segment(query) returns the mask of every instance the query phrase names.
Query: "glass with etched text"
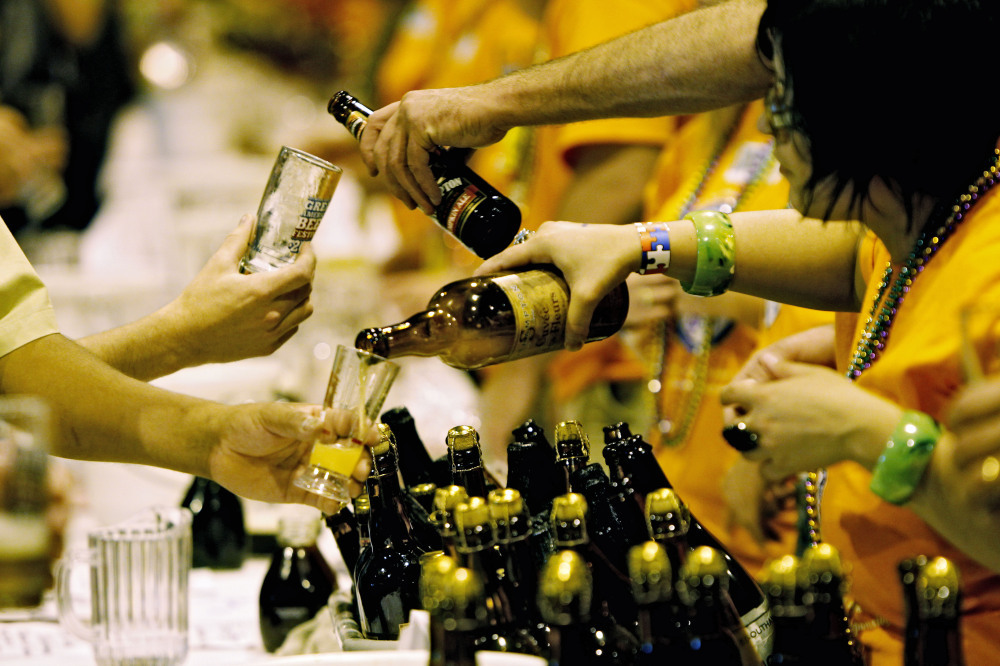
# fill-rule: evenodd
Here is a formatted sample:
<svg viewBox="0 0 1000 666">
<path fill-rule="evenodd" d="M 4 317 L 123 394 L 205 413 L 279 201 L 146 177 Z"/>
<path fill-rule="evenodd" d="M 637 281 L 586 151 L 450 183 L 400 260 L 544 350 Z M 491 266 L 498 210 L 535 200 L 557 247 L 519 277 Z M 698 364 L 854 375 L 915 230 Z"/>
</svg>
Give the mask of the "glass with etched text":
<svg viewBox="0 0 1000 666">
<path fill-rule="evenodd" d="M 303 246 L 312 239 L 329 205 L 342 173 L 341 168 L 306 152 L 283 145 L 276 159 L 258 209 L 256 224 L 245 253 L 240 262 L 240 272 L 253 273 L 272 270 L 294 262 Z"/>
<path fill-rule="evenodd" d="M 379 356 L 343 345 L 338 344 L 324 402 L 325 408 L 334 408 L 348 415 L 350 421 L 349 425 L 338 429 L 338 438 L 332 442 L 316 441 L 313 446 L 308 467 L 295 481 L 296 485 L 314 493 L 346 503 L 351 500 L 348 490 L 349 479 L 363 452 L 363 442 L 376 437 L 376 423 L 387 394 L 399 370 L 399 366 Z"/>
</svg>

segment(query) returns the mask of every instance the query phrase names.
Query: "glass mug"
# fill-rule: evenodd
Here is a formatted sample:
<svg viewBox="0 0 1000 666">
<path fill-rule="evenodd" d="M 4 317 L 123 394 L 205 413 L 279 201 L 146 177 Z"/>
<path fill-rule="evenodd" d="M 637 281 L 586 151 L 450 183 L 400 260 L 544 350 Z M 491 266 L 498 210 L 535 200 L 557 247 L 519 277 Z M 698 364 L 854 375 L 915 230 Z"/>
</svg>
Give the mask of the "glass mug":
<svg viewBox="0 0 1000 666">
<path fill-rule="evenodd" d="M 351 416 L 350 428 L 333 443 L 314 441 L 308 468 L 293 482 L 298 486 L 314 493 L 346 503 L 350 501 L 348 481 L 364 450 L 363 444 L 372 434 L 386 396 L 399 370 L 399 366 L 385 358 L 341 344 L 337 346 L 323 407 L 342 410 Z"/>
<path fill-rule="evenodd" d="M 294 262 L 303 245 L 312 239 L 329 205 L 342 173 L 340 168 L 322 159 L 300 150 L 284 146 L 276 159 L 258 209 L 256 224 L 239 267 L 242 273 L 254 273 L 272 270 Z"/>
<path fill-rule="evenodd" d="M 89 532 L 87 549 L 71 551 L 59 563 L 56 570 L 56 593 L 60 623 L 72 633 L 92 644 L 97 664 L 109 666 L 131 664 L 170 666 L 184 662 L 188 650 L 189 576 L 192 558 L 191 514 L 186 508 L 154 507 L 122 523 Z M 90 569 L 90 617 L 84 621 L 74 610 L 74 595 L 70 585 L 71 575 L 79 563 Z"/>
</svg>

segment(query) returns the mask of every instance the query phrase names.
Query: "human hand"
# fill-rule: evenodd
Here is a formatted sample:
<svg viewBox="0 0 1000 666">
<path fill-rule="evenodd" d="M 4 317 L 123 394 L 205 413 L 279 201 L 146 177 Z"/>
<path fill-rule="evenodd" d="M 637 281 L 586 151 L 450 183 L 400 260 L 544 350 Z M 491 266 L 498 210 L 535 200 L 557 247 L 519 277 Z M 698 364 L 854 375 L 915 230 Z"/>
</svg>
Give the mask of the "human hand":
<svg viewBox="0 0 1000 666">
<path fill-rule="evenodd" d="M 0 205 L 10 205 L 19 202 L 25 188 L 39 172 L 46 171 L 60 173 L 64 167 L 68 152 L 68 141 L 63 128 L 53 127 L 32 130 L 23 115 L 10 107 L 0 105 Z"/>
<path fill-rule="evenodd" d="M 984 506 L 995 512 L 1000 511 L 1000 378 L 992 377 L 966 386 L 957 396 L 951 406 L 946 419 L 947 425 L 954 438 L 952 461 L 957 482 L 972 504 Z"/>
<path fill-rule="evenodd" d="M 638 269 L 641 255 L 638 237 L 632 225 L 579 224 L 570 222 L 546 222 L 528 240 L 513 245 L 487 260 L 476 269 L 475 274 L 480 275 L 511 269 L 528 264 L 553 264 L 561 271 L 570 289 L 565 338 L 565 348 L 571 350 L 581 349 L 586 339 L 591 319 L 598 303 L 608 292 L 626 279 L 631 272 Z"/>
<path fill-rule="evenodd" d="M 765 479 L 777 481 L 796 473 L 828 466 L 843 460 L 855 460 L 871 470 L 902 415 L 902 409 L 893 403 L 861 389 L 832 369 L 810 364 L 798 363 L 763 354 L 758 361 L 762 370 L 770 379 L 747 379 L 735 380 L 722 389 L 720 396 L 723 405 L 735 408 L 726 412 L 726 425 L 742 422 L 748 430 L 757 434 L 757 446 L 744 454 L 746 459 L 761 462 L 761 472 Z"/>
<path fill-rule="evenodd" d="M 435 205 L 441 202 L 440 189 L 429 167 L 430 153 L 440 147 L 472 148 L 485 146 L 499 141 L 509 128 L 499 126 L 492 116 L 493 106 L 482 86 L 410 91 L 400 101 L 386 106 L 372 113 L 368 120 L 360 142 L 362 157 L 372 176 L 380 176 L 389 191 L 411 209 L 418 207 L 428 214 L 433 214 Z"/>
<path fill-rule="evenodd" d="M 182 366 L 213 362 L 220 363 L 256 356 L 269 355 L 281 347 L 313 312 L 313 307 L 309 300 L 316 266 L 316 258 L 310 246 L 306 243 L 294 264 L 272 271 L 250 274 L 241 274 L 237 268 L 255 221 L 253 215 L 245 215 L 235 230 L 228 235 L 220 247 L 178 297 L 161 311 L 177 352 L 187 360 Z"/>
<path fill-rule="evenodd" d="M 780 541 L 780 535 L 771 523 L 772 519 L 784 509 L 795 495 L 794 483 L 786 479 L 780 482 L 769 482 L 762 476 L 759 463 L 741 457 L 727 470 L 722 483 L 722 492 L 728 516 L 727 520 L 730 528 L 737 526 L 746 529 L 752 537 L 761 546 L 767 541 Z"/>
<path fill-rule="evenodd" d="M 730 381 L 734 384 L 746 381 L 768 381 L 774 378 L 763 359 L 773 359 L 812 364 L 834 368 L 834 327 L 830 324 L 803 331 L 781 339 L 755 352 Z M 725 405 L 724 410 L 724 417 L 727 423 L 736 422 L 740 414 L 736 405 Z"/>
<path fill-rule="evenodd" d="M 640 275 L 633 273 L 626 280 L 630 298 L 628 314 L 624 326 L 626 328 L 640 327 L 674 317 L 676 313 L 677 301 L 683 292 L 678 281 L 661 274 Z"/>
<path fill-rule="evenodd" d="M 253 403 L 234 406 L 212 406 L 217 439 L 211 443 L 207 464 L 209 477 L 241 496 L 266 502 L 301 503 L 315 507 L 326 513 L 336 513 L 343 506 L 337 501 L 309 492 L 294 485 L 293 481 L 307 468 L 314 440 L 332 442 L 340 435 L 348 434 L 356 414 L 343 410 L 321 408 L 317 406 L 287 403 Z M 354 471 L 350 483 L 351 496 L 357 496 L 361 492 L 370 467 L 370 456 L 364 453 Z"/>
</svg>

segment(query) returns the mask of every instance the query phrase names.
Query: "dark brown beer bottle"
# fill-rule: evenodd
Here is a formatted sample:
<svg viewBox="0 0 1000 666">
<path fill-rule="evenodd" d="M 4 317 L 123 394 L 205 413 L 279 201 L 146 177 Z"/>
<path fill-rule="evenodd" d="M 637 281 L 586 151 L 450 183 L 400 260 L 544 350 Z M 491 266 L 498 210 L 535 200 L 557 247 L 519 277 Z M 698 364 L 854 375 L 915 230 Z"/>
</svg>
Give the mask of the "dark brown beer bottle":
<svg viewBox="0 0 1000 666">
<path fill-rule="evenodd" d="M 464 487 L 456 485 L 451 485 L 437 489 L 434 502 L 434 509 L 430 515 L 431 521 L 435 526 L 441 538 L 442 548 L 445 554 L 457 559 L 458 555 L 456 536 L 456 527 L 454 514 L 456 507 L 468 500 L 468 495 Z"/>
<path fill-rule="evenodd" d="M 404 484 L 408 489 L 425 483 L 432 483 L 436 485 L 447 485 L 450 481 L 449 470 L 440 468 L 431 457 L 417 430 L 414 418 L 406 407 L 400 406 L 385 410 L 380 417 L 380 421 L 390 427 L 395 439 L 400 471 Z"/>
<path fill-rule="evenodd" d="M 653 540 L 630 548 L 628 567 L 638 611 L 637 628 L 639 646 L 635 656 L 637 666 L 654 666 L 673 663 L 683 651 L 687 622 L 677 616 L 677 608 L 673 603 L 673 574 L 666 551 L 662 545 Z"/>
<path fill-rule="evenodd" d="M 488 502 L 482 497 L 471 497 L 455 509 L 456 538 L 459 555 L 459 563 L 476 572 L 483 583 L 487 610 L 488 624 L 477 644 L 479 649 L 540 655 L 541 650 L 536 640 L 525 624 L 517 621 L 514 603 L 516 593 L 496 546 L 495 525 L 491 519 Z"/>
<path fill-rule="evenodd" d="M 265 649 L 272 653 L 279 648 L 291 630 L 314 617 L 329 602 L 330 596 L 337 588 L 335 575 L 317 546 L 316 540 L 321 525 L 319 516 L 294 515 L 285 518 L 279 523 L 278 546 L 273 554 L 270 566 L 262 582 L 259 598 L 259 624 Z"/>
<path fill-rule="evenodd" d="M 195 476 L 182 501 L 182 506 L 192 511 L 193 559 L 192 566 L 216 569 L 240 569 L 248 550 L 248 541 L 241 498 L 214 481 Z"/>
<path fill-rule="evenodd" d="M 521 214 L 517 206 L 467 166 L 465 162 L 466 151 L 452 151 L 444 149 L 436 149 L 430 152 L 430 168 L 437 181 L 442 198 L 433 215 L 438 224 L 481 258 L 487 258 L 501 251 L 512 242 L 521 225 Z M 372 111 L 345 91 L 339 91 L 329 100 L 328 111 L 359 141 Z"/>
<path fill-rule="evenodd" d="M 332 535 L 343 560 L 346 568 L 353 578 L 353 573 L 357 563 L 361 548 L 357 518 L 353 510 L 345 505 L 338 513 L 325 516 L 325 522 Z"/>
<path fill-rule="evenodd" d="M 688 550 L 696 547 L 707 546 L 720 554 L 726 563 L 730 579 L 728 592 L 757 651 L 763 659 L 770 655 L 773 630 L 768 600 L 758 584 L 738 561 L 729 554 L 724 547 L 691 513 L 673 489 L 661 488 L 646 494 L 646 514 L 650 537 L 666 545 L 676 572 L 682 564 Z"/>
<path fill-rule="evenodd" d="M 622 654 L 614 648 L 611 638 L 603 625 L 594 623 L 591 615 L 594 607 L 592 573 L 585 559 L 576 551 L 567 549 L 554 552 L 544 566 L 540 576 L 538 606 L 542 616 L 549 626 L 549 666 L 605 666 L 631 663 L 631 654 Z"/>
<path fill-rule="evenodd" d="M 432 580 L 429 585 L 439 585 L 437 608 L 443 627 L 441 658 L 440 662 L 430 662 L 431 666 L 476 666 L 475 654 L 478 649 L 477 640 L 487 622 L 487 611 L 485 601 L 483 584 L 477 572 L 463 567 L 456 568 Z"/>
<path fill-rule="evenodd" d="M 446 439 L 449 456 L 451 464 L 452 484 L 462 486 L 470 497 L 480 497 L 485 500 L 491 487 L 497 487 L 487 477 L 487 473 L 483 465 L 482 450 L 480 444 L 478 432 L 470 426 L 455 426 L 448 431 Z"/>
<path fill-rule="evenodd" d="M 799 583 L 799 559 L 793 555 L 788 555 L 767 562 L 761 578 L 761 586 L 769 601 L 773 623 L 773 635 L 772 650 L 766 661 L 768 666 L 797 666 L 811 663 L 811 656 L 809 644 L 807 640 L 807 609 L 802 598 L 802 587 Z"/>
<path fill-rule="evenodd" d="M 380 440 L 372 449 L 373 469 L 367 483 L 370 506 L 370 529 L 371 549 L 363 551 L 358 562 L 355 578 L 355 595 L 362 632 L 366 638 L 392 640 L 398 638 L 400 626 L 408 621 L 409 611 L 420 606 L 419 591 L 419 557 L 425 550 L 420 547 L 411 530 L 400 487 L 392 433 L 388 426 L 378 423 Z"/>
<path fill-rule="evenodd" d="M 805 549 L 800 559 L 799 574 L 802 596 L 806 601 L 807 614 L 806 639 L 810 644 L 810 652 L 806 662 L 818 666 L 864 666 L 864 660 L 860 644 L 850 628 L 843 597 L 845 584 L 843 568 L 838 551 L 830 544 L 820 543 Z"/>
<path fill-rule="evenodd" d="M 962 596 L 958 570 L 950 560 L 936 556 L 920 568 L 916 580 L 917 609 L 919 621 L 919 627 L 916 653 L 919 666 L 965 666 L 965 662 L 960 625 Z"/>
<path fill-rule="evenodd" d="M 561 481 L 563 485 L 563 493 L 579 492 L 583 489 L 574 488 L 572 483 L 573 473 L 586 467 L 590 461 L 590 450 L 589 439 L 580 422 L 575 420 L 567 420 L 557 424 L 555 430 L 556 465 L 561 471 Z"/>
<path fill-rule="evenodd" d="M 707 546 L 702 546 L 692 550 L 681 568 L 676 585 L 678 596 L 688 611 L 688 636 L 685 653 L 677 662 L 686 666 L 709 664 L 716 666 L 759 666 L 763 661 L 755 650 L 728 593 L 730 578 L 725 560 L 719 552 Z"/>
<path fill-rule="evenodd" d="M 536 266 L 455 281 L 443 287 L 431 298 L 426 309 L 397 324 L 385 327 L 364 329 L 355 338 L 355 347 L 386 358 L 405 356 L 439 356 L 444 363 L 460 369 L 474 369 L 564 348 L 566 316 L 570 292 L 565 281 L 555 268 L 550 266 Z M 592 318 L 586 341 L 590 342 L 606 338 L 620 330 L 628 311 L 628 291 L 623 283 L 610 291 L 599 303 Z"/>
<path fill-rule="evenodd" d="M 440 551 L 432 551 L 421 556 L 420 561 L 421 572 L 419 582 L 420 596 L 422 607 L 429 615 L 429 666 L 438 666 L 444 663 L 444 636 L 445 630 L 441 610 L 443 582 L 443 577 L 453 572 L 458 566 L 455 560 Z"/>
<path fill-rule="evenodd" d="M 918 610 L 918 602 L 916 590 L 916 581 L 919 571 L 927 562 L 927 558 L 924 554 L 900 560 L 897 566 L 897 571 L 903 595 L 903 609 L 905 621 L 904 628 L 904 647 L 903 662 L 904 666 L 917 664 L 917 649 L 920 625 Z"/>
</svg>

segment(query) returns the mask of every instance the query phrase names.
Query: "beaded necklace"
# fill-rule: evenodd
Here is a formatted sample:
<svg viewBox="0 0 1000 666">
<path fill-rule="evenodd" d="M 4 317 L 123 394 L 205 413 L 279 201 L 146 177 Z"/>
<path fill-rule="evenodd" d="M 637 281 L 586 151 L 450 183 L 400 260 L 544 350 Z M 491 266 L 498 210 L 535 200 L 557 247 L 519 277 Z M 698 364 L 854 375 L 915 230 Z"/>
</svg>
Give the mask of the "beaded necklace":
<svg viewBox="0 0 1000 666">
<path fill-rule="evenodd" d="M 972 208 L 997 182 L 1000 163 L 1000 149 L 996 149 L 991 163 L 947 211 L 947 218 L 935 228 L 928 224 L 920 235 L 896 275 L 891 261 L 887 263 L 877 289 L 864 330 L 855 349 L 846 375 L 849 380 L 855 380 L 875 362 L 885 348 L 896 315 L 914 281 Z M 800 491 L 800 549 L 820 542 L 820 506 L 826 478 L 826 470 L 803 473 L 804 489 Z"/>
<path fill-rule="evenodd" d="M 707 383 L 710 357 L 716 325 L 715 318 L 705 318 L 702 324 L 697 346 L 693 351 L 694 358 L 688 382 L 689 387 L 683 406 L 677 410 L 678 419 L 675 423 L 666 417 L 660 395 L 665 386 L 663 374 L 667 367 L 667 353 L 672 335 L 670 322 L 666 320 L 660 322 L 656 338 L 655 361 L 651 379 L 647 386 L 653 395 L 655 418 L 654 426 L 661 432 L 661 445 L 666 446 L 675 446 L 686 440 L 698 411 Z M 729 128 L 720 138 L 713 152 L 694 180 L 694 185 L 675 214 L 669 219 L 680 219 L 692 210 L 702 195 L 709 180 L 716 170 L 722 156 L 742 122 L 744 111 L 741 110 Z M 771 170 L 774 163 L 773 140 L 769 139 L 767 143 L 767 156 L 759 160 L 725 213 L 735 211 L 757 187 Z"/>
</svg>

